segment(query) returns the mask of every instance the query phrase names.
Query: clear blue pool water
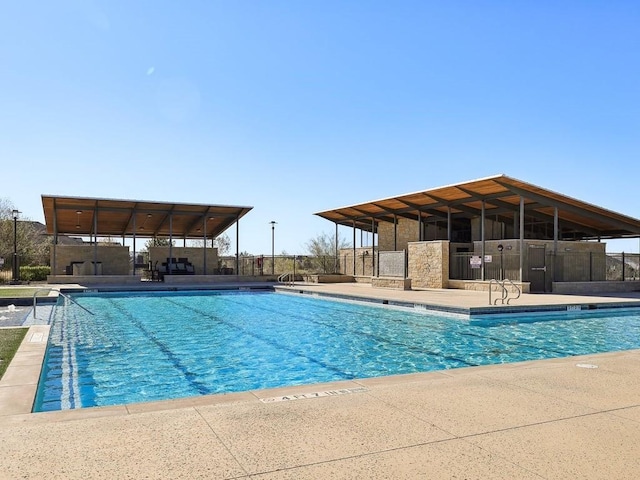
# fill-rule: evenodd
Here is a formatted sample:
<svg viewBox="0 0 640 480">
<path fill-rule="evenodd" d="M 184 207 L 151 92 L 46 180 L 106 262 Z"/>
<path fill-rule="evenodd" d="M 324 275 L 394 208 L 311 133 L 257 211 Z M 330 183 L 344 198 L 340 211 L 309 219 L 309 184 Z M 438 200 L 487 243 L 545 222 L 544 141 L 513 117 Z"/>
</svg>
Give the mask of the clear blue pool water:
<svg viewBox="0 0 640 480">
<path fill-rule="evenodd" d="M 34 410 L 42 411 L 111 405 L 294 385 L 558 357 L 610 351 L 640 348 L 640 312 L 618 311 L 501 317 L 493 316 L 493 320 L 474 320 L 463 317 L 357 303 L 334 301 L 303 295 L 245 292 L 156 292 L 119 294 L 112 293 L 84 294 L 73 297 L 80 304 L 97 314 L 91 315 L 72 303 L 55 307 L 48 347 Z"/>
</svg>

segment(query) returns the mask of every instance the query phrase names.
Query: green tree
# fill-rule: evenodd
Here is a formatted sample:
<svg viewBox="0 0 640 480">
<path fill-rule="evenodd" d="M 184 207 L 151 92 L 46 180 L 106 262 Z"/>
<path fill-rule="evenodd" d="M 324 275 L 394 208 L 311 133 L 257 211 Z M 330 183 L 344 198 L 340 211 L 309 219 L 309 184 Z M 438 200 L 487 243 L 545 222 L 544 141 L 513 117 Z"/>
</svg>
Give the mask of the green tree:
<svg viewBox="0 0 640 480">
<path fill-rule="evenodd" d="M 27 218 L 18 218 L 15 231 L 16 235 L 16 243 L 19 261 L 20 266 L 35 265 L 49 265 L 49 251 L 51 243 L 51 239 L 42 228 L 41 224 L 31 221 Z M 0 257 L 4 259 L 4 268 L 13 266 L 14 241 L 14 221 L 12 213 L 15 208 L 13 204 L 7 199 L 0 199 Z"/>
<path fill-rule="evenodd" d="M 336 258 L 336 237 L 323 233 L 308 241 L 305 245 L 305 247 L 310 256 L 304 261 L 304 268 L 310 272 L 319 273 L 336 273 L 338 270 L 338 258 Z M 351 245 L 346 239 L 338 237 L 337 249 L 349 248 Z"/>
<path fill-rule="evenodd" d="M 218 249 L 218 255 L 221 256 L 228 255 L 231 250 L 231 241 L 227 234 L 223 233 L 214 239 L 213 243 Z"/>
<path fill-rule="evenodd" d="M 231 248 L 231 243 L 230 239 L 227 234 L 224 233 L 213 239 L 213 247 L 218 248 L 218 256 L 229 256 Z M 204 240 L 200 239 L 193 239 L 189 241 L 189 245 L 195 247 L 203 247 Z"/>
<path fill-rule="evenodd" d="M 164 237 L 153 237 L 145 242 L 144 249 L 148 251 L 150 247 L 165 246 L 169 246 L 170 242 L 168 238 Z M 171 243 L 171 247 L 175 246 L 175 241 L 174 239 Z"/>
<path fill-rule="evenodd" d="M 336 250 L 336 238 L 325 233 L 322 233 L 308 241 L 305 245 L 306 250 L 310 255 L 319 256 L 335 256 Z M 338 250 L 351 247 L 351 243 L 343 238 L 338 238 Z"/>
</svg>

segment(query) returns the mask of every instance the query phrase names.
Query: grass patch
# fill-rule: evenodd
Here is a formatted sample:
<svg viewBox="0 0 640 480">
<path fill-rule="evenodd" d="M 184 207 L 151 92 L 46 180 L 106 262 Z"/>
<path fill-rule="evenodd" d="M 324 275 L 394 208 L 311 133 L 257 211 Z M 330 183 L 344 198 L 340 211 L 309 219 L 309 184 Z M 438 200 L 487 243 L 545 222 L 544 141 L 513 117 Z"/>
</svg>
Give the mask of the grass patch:
<svg viewBox="0 0 640 480">
<path fill-rule="evenodd" d="M 0 331 L 0 379 L 4 375 L 5 371 L 27 332 L 28 328 L 2 328 Z"/>
<path fill-rule="evenodd" d="M 15 287 L 13 288 L 0 288 L 0 298 L 12 298 L 33 297 L 34 293 L 39 289 L 37 288 L 25 288 Z M 38 292 L 37 297 L 44 297 L 48 296 L 49 291 L 46 290 Z"/>
</svg>

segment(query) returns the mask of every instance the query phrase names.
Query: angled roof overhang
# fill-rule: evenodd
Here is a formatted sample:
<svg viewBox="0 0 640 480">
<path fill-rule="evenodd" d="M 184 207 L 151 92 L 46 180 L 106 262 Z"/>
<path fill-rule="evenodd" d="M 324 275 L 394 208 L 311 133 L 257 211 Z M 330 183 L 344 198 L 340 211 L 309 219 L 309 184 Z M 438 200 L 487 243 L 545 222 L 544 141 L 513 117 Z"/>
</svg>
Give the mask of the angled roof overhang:
<svg viewBox="0 0 640 480">
<path fill-rule="evenodd" d="M 537 217 L 541 221 L 553 222 L 556 208 L 565 233 L 577 239 L 628 238 L 640 236 L 640 220 L 539 187 L 504 175 L 497 175 L 491 177 L 430 189 L 315 213 L 319 216 L 340 225 L 352 226 L 369 232 L 379 222 L 394 222 L 394 218 L 407 218 L 426 221 L 440 218 L 446 220 L 450 214 L 452 219 L 477 217 L 481 215 L 483 201 L 486 217 L 493 215 L 504 221 L 512 221 L 519 209 L 521 197 L 525 199 L 525 216 Z"/>
<path fill-rule="evenodd" d="M 151 237 L 158 236 L 165 237 L 172 236 L 181 238 L 215 238 L 249 212 L 254 207 L 157 202 L 148 201 L 42 195 L 47 234 L 54 234 L 88 236 L 126 236 Z"/>
</svg>

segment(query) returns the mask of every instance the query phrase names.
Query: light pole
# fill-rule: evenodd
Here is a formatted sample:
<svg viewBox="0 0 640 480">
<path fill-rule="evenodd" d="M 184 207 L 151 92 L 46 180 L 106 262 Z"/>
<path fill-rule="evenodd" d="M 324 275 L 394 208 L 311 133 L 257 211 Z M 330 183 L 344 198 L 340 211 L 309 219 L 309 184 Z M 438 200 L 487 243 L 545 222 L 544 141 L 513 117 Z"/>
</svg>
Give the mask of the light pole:
<svg viewBox="0 0 640 480">
<path fill-rule="evenodd" d="M 275 267 L 275 262 L 274 264 L 275 258 L 274 242 L 275 228 L 275 224 L 278 222 L 272 221 L 268 222 L 271 224 L 272 230 L 272 256 L 272 275 L 274 275 Z"/>
<path fill-rule="evenodd" d="M 19 279 L 18 259 L 17 246 L 17 220 L 21 212 L 15 209 L 12 212 L 12 216 L 14 220 L 14 243 L 13 264 L 12 281 L 16 283 Z"/>
</svg>

